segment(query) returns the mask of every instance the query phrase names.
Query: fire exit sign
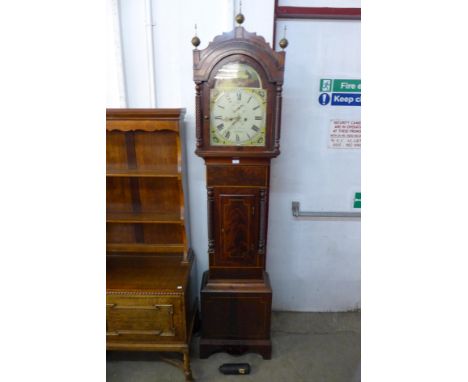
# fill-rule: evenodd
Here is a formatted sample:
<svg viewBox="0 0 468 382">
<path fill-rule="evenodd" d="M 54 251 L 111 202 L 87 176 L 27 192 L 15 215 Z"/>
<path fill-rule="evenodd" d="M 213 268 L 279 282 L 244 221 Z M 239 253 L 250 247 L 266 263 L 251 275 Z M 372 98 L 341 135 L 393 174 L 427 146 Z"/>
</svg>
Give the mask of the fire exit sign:
<svg viewBox="0 0 468 382">
<path fill-rule="evenodd" d="M 320 92 L 344 92 L 361 93 L 361 79 L 320 79 Z"/>
<path fill-rule="evenodd" d="M 354 198 L 354 203 L 353 207 L 356 208 L 361 208 L 361 192 L 356 192 Z"/>
<path fill-rule="evenodd" d="M 320 81 L 318 102 L 323 106 L 361 106 L 361 79 L 344 79 L 322 78 Z"/>
</svg>

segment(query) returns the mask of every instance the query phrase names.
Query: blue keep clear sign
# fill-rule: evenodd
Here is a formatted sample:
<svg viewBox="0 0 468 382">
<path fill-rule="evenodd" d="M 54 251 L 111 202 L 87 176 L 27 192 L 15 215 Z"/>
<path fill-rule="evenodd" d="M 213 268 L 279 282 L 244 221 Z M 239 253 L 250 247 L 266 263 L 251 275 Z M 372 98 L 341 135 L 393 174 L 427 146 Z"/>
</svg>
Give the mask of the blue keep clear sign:
<svg viewBox="0 0 468 382">
<path fill-rule="evenodd" d="M 332 93 L 331 100 L 331 105 L 340 106 L 361 106 L 361 94 L 343 93 Z"/>
<path fill-rule="evenodd" d="M 322 105 L 327 105 L 330 101 L 330 95 L 327 93 L 322 93 L 319 97 L 319 103 Z"/>
<path fill-rule="evenodd" d="M 330 79 L 320 79 L 320 94 L 318 98 L 319 103 L 323 106 L 329 105 L 334 106 L 361 106 L 361 79 Z"/>
</svg>

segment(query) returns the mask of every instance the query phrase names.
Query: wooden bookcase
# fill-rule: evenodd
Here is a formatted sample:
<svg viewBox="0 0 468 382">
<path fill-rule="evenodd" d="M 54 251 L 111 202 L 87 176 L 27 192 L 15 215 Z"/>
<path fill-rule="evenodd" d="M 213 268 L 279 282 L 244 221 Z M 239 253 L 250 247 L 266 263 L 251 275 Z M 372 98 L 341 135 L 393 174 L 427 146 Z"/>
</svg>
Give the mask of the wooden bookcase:
<svg viewBox="0 0 468 382">
<path fill-rule="evenodd" d="M 107 350 L 143 350 L 179 352 L 183 354 L 183 366 L 187 380 L 191 379 L 189 359 L 189 346 L 197 305 L 190 299 L 190 275 L 194 258 L 190 249 L 186 223 L 188 219 L 184 193 L 185 181 L 182 132 L 184 109 L 107 109 L 106 130 L 106 200 L 107 298 Z"/>
</svg>

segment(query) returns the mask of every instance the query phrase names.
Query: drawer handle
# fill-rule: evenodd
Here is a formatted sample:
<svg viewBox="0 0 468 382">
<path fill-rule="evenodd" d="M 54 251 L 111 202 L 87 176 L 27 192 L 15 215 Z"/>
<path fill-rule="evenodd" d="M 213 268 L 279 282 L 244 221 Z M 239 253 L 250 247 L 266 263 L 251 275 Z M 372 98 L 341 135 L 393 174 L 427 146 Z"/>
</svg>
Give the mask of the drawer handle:
<svg viewBox="0 0 468 382">
<path fill-rule="evenodd" d="M 161 310 L 161 308 L 168 308 L 170 314 L 174 314 L 174 309 L 173 305 L 167 304 L 145 305 L 124 305 L 110 304 L 106 304 L 106 307 L 112 309 L 130 309 L 151 310 Z"/>
<path fill-rule="evenodd" d="M 129 305 L 128 305 L 106 304 L 106 307 L 112 309 L 126 309 L 147 310 L 160 310 L 163 308 L 167 308 L 169 314 L 173 314 L 173 305 L 167 304 L 147 305 L 142 306 L 130 305 Z"/>
<path fill-rule="evenodd" d="M 120 331 L 107 332 L 106 335 L 109 336 L 116 336 L 128 334 L 152 335 L 156 335 L 158 336 L 162 334 L 162 330 L 118 330 Z"/>
</svg>

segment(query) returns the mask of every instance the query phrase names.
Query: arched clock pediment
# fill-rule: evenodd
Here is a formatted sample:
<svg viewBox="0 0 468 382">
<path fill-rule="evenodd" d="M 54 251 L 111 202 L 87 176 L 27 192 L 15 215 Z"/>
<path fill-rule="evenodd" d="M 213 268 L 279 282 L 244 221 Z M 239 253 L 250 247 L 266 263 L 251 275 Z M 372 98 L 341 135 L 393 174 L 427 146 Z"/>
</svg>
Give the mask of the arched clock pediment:
<svg viewBox="0 0 468 382">
<path fill-rule="evenodd" d="M 194 81 L 207 81 L 211 72 L 216 64 L 220 61 L 231 55 L 246 55 L 259 62 L 262 66 L 270 82 L 274 82 L 282 84 L 284 68 L 285 56 L 285 52 L 277 52 L 273 50 L 263 37 L 256 34 L 248 32 L 242 27 L 236 27 L 233 31 L 225 33 L 216 37 L 204 50 L 194 50 Z"/>
</svg>

